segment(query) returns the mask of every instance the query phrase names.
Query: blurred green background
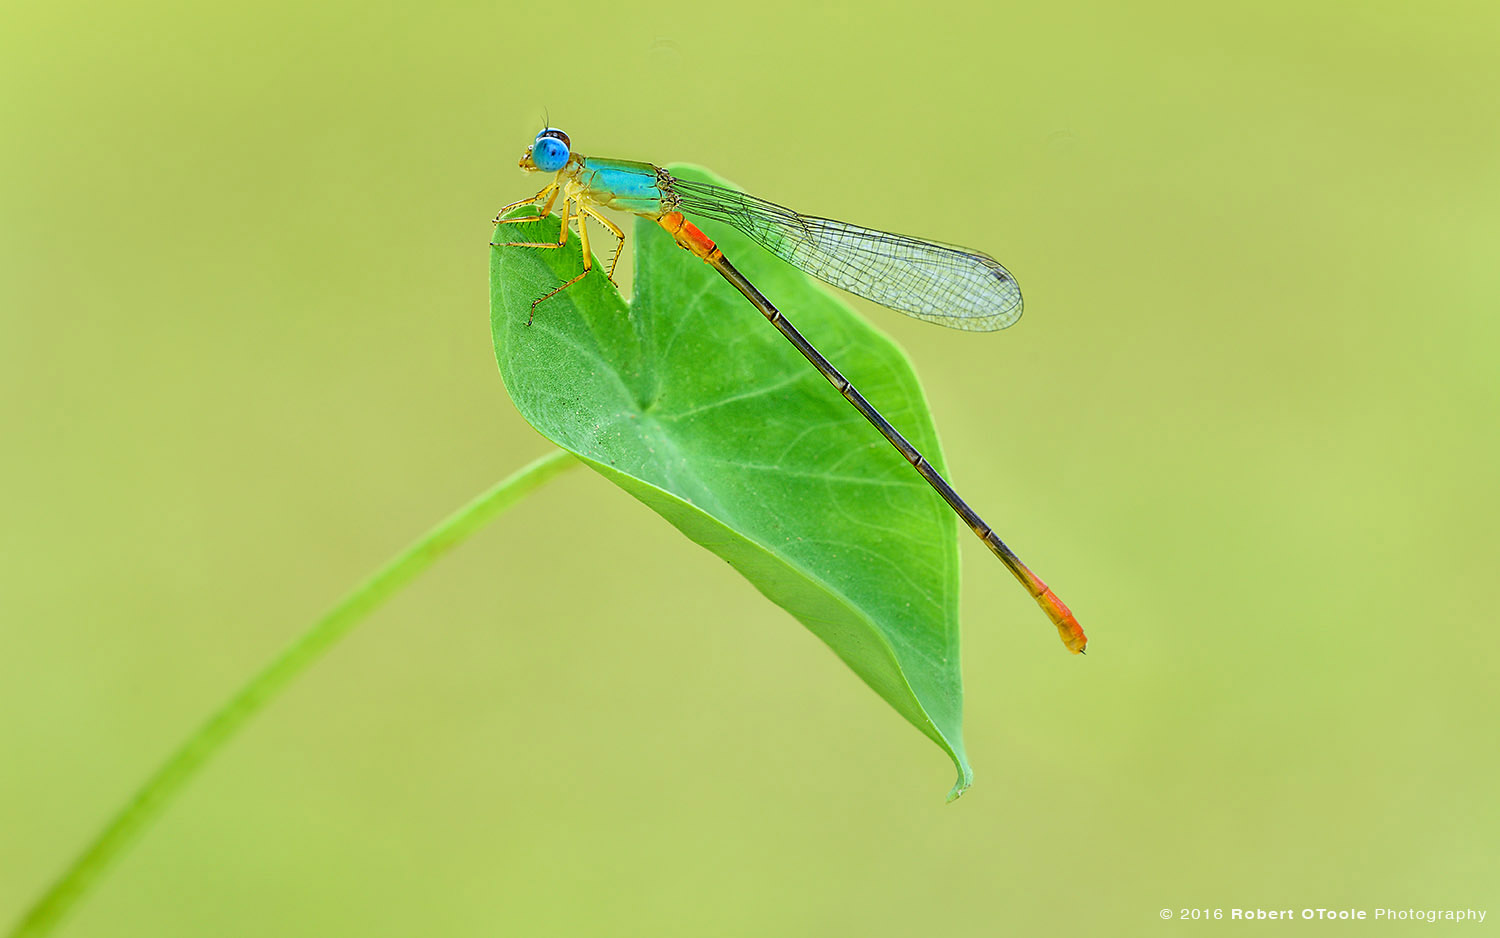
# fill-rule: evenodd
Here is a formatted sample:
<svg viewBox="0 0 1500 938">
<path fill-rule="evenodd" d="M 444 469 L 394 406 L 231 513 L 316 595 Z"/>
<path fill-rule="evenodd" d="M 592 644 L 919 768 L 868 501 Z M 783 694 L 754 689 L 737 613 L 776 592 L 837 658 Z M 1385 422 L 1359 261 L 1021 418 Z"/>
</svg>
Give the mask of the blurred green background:
<svg viewBox="0 0 1500 938">
<path fill-rule="evenodd" d="M 494 209 L 537 188 L 514 164 L 547 113 L 584 154 L 705 164 L 759 195 L 811 212 L 977 247 L 1000 257 L 1024 285 L 1028 315 L 1004 335 L 950 333 L 856 302 L 909 350 L 925 380 L 958 488 L 1077 611 L 1093 639 L 1087 659 L 1068 657 L 1032 603 L 978 543 L 964 537 L 966 729 L 976 788 L 945 807 L 951 764 L 788 616 L 646 509 L 585 470 L 564 475 L 445 561 L 314 669 L 213 763 L 64 926 L 64 935 L 905 935 L 1265 933 L 1267 925 L 1161 922 L 1162 908 L 1476 908 L 1499 918 L 1495 631 L 1500 197 L 1496 7 L 1488 3 L 866 4 L 858 10 L 789 3 L 354 4 L 29 3 L 10 8 L 0 40 L 0 368 L 4 458 L 0 465 L 0 923 L 10 923 L 159 762 L 216 705 L 356 580 L 469 496 L 548 449 L 504 397 L 488 338 L 486 242 Z"/>
</svg>

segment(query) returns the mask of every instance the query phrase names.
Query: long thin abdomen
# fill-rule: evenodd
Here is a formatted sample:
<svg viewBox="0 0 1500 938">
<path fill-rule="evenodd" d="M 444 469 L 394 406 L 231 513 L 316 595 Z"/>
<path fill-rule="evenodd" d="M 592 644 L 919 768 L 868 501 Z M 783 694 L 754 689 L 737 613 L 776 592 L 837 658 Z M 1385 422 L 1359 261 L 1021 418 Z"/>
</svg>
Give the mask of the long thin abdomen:
<svg viewBox="0 0 1500 938">
<path fill-rule="evenodd" d="M 917 449 L 898 432 L 828 360 L 817 351 L 769 300 L 730 263 L 716 244 L 677 211 L 659 215 L 658 223 L 672 235 L 678 244 L 709 264 L 750 301 L 868 422 L 872 424 L 1019 580 L 1057 628 L 1065 647 L 1074 654 L 1084 653 L 1087 636 L 1069 609 L 1043 581 L 1033 573 L 958 494 Z"/>
</svg>

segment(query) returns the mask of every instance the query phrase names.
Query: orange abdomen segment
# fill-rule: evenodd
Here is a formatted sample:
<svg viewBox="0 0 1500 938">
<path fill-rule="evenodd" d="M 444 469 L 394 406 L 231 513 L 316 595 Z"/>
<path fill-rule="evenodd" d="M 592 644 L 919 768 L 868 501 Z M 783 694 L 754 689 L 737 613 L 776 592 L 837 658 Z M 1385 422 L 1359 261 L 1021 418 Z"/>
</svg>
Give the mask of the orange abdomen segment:
<svg viewBox="0 0 1500 938">
<path fill-rule="evenodd" d="M 711 264 L 723 256 L 713 241 L 679 212 L 668 212 L 660 216 L 657 220 L 660 225 L 671 234 L 679 245 L 701 259 Z"/>
</svg>

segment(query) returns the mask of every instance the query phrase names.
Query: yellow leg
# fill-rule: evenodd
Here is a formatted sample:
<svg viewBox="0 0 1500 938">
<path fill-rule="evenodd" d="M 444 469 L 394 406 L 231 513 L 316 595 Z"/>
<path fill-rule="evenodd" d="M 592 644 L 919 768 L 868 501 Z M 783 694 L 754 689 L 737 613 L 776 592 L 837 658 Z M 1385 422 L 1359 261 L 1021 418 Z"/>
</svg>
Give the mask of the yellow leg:
<svg viewBox="0 0 1500 938">
<path fill-rule="evenodd" d="M 582 272 L 532 302 L 527 322 L 528 327 L 533 323 L 536 308 L 540 303 L 556 295 L 583 278 L 592 268 L 592 259 L 588 248 L 587 233 L 580 207 L 579 223 L 582 246 Z M 565 245 L 569 233 L 571 201 L 565 198 L 563 202 L 560 234 L 558 242 L 508 242 L 496 246 L 517 246 L 550 249 L 558 249 Z"/>
<path fill-rule="evenodd" d="M 556 242 L 491 242 L 492 247 L 512 247 L 516 246 L 551 249 L 562 248 L 566 243 L 569 232 L 570 210 L 571 202 L 565 198 L 563 204 L 560 235 Z M 519 219 L 508 219 L 503 221 L 535 221 L 537 218 L 521 218 Z M 586 252 L 584 261 L 586 270 L 589 263 L 589 259 Z"/>
<path fill-rule="evenodd" d="M 533 301 L 526 325 L 530 326 L 533 322 L 536 308 L 540 303 L 555 296 L 585 277 L 589 271 L 587 268 L 574 277 Z"/>
<path fill-rule="evenodd" d="M 622 251 L 625 237 L 622 230 L 597 211 L 589 207 L 580 205 L 580 211 L 584 214 L 595 219 L 613 234 L 618 240 L 607 271 L 608 277 L 613 284 L 613 273 Z"/>
<path fill-rule="evenodd" d="M 592 268 L 592 256 L 587 227 L 587 219 L 591 217 L 604 226 L 618 240 L 606 274 L 613 284 L 613 271 L 623 250 L 624 234 L 620 228 L 596 211 L 581 202 L 577 202 L 577 215 L 573 214 L 573 201 L 564 196 L 562 209 L 560 234 L 557 242 L 490 242 L 495 247 L 525 247 L 547 249 L 557 249 L 565 246 L 572 218 L 577 218 L 582 252 L 582 272 L 532 302 L 527 324 L 531 325 L 534 319 L 536 307 L 584 278 Z M 555 182 L 531 198 L 514 203 L 500 210 L 501 215 L 516 207 L 537 202 L 546 196 L 547 202 L 541 216 L 510 219 L 497 218 L 496 224 L 533 221 L 548 214 L 559 190 Z"/>
<path fill-rule="evenodd" d="M 554 182 L 545 187 L 532 197 L 512 203 L 501 208 L 493 220 L 492 224 L 501 224 L 533 221 L 550 214 L 559 190 L 559 184 Z M 528 216 L 512 219 L 507 219 L 503 217 L 508 211 L 521 206 L 542 201 L 545 197 L 546 203 L 539 215 L 534 217 Z"/>
<path fill-rule="evenodd" d="M 589 241 L 587 226 L 588 211 L 579 201 L 577 217 L 583 262 L 585 273 L 591 268 L 592 253 Z"/>
</svg>

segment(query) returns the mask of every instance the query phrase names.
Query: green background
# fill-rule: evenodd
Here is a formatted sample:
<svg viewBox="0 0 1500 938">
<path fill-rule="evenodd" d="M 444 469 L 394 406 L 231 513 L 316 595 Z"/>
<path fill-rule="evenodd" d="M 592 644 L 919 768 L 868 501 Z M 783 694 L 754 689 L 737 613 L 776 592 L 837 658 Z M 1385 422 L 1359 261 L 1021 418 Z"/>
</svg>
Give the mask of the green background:
<svg viewBox="0 0 1500 938">
<path fill-rule="evenodd" d="M 0 446 L 0 922 L 10 922 L 199 720 L 350 585 L 454 506 L 548 449 L 503 396 L 487 332 L 487 241 L 494 209 L 537 188 L 514 164 L 548 113 L 584 154 L 705 164 L 757 194 L 810 212 L 977 247 L 1000 257 L 1026 290 L 1027 317 L 1000 336 L 951 333 L 857 303 L 909 350 L 925 380 L 957 487 L 1079 614 L 1092 639 L 1087 659 L 1068 657 L 1032 603 L 977 542 L 964 541 L 966 728 L 976 787 L 945 807 L 951 764 L 789 617 L 635 501 L 583 470 L 559 478 L 443 563 L 304 678 L 199 778 L 63 928 L 66 935 L 723 935 L 1264 934 L 1329 928 L 1160 921 L 1184 908 L 1476 908 L 1500 917 L 1496 658 L 1490 595 L 1497 578 L 1500 236 L 1499 17 L 1491 3 L 1023 4 L 527 4 L 50 4 L 26 0 L 0 31 Z"/>
</svg>

